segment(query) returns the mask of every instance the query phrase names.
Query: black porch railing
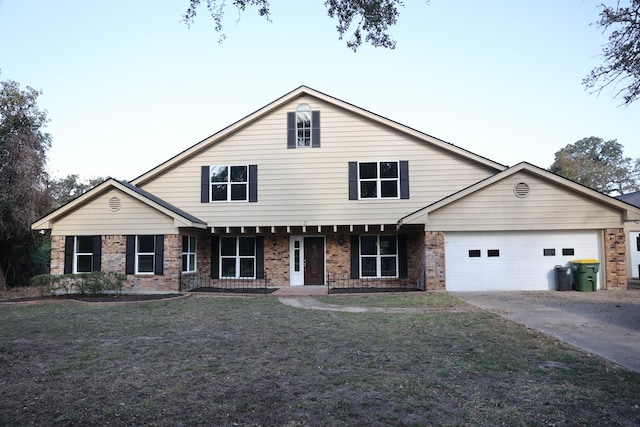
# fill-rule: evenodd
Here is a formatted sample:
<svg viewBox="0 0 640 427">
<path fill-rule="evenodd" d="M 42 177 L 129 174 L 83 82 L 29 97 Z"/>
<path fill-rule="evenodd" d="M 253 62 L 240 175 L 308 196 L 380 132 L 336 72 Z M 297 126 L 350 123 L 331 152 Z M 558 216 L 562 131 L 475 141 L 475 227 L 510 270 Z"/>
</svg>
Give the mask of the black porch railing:
<svg viewBox="0 0 640 427">
<path fill-rule="evenodd" d="M 269 281 L 266 275 L 262 279 L 239 278 L 221 278 L 215 279 L 206 274 L 196 273 L 180 273 L 180 292 L 205 292 L 222 293 L 245 294 L 268 294 L 278 289 L 269 286 Z"/>
<path fill-rule="evenodd" d="M 345 276 L 327 276 L 328 293 L 347 293 L 370 292 L 391 292 L 414 291 L 423 291 L 426 289 L 425 282 L 426 282 L 424 274 L 421 274 L 420 277 L 414 278 L 352 278 Z"/>
</svg>

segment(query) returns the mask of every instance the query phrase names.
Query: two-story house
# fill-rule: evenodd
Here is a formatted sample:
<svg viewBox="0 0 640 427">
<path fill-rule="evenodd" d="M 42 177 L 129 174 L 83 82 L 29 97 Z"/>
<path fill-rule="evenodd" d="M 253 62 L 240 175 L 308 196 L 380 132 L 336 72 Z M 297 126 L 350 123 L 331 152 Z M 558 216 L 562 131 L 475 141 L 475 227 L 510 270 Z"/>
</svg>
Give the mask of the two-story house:
<svg viewBox="0 0 640 427">
<path fill-rule="evenodd" d="M 601 263 L 600 288 L 625 288 L 627 282 L 625 223 L 640 219 L 638 208 L 599 193 L 525 162 L 508 167 L 305 86 L 298 88 L 182 152 L 128 183 L 110 179 L 34 223 L 34 230 L 50 230 L 52 238 L 52 274 L 97 271 L 126 272 L 129 292 L 178 291 L 183 281 L 190 276 L 222 280 L 264 281 L 273 287 L 324 285 L 334 282 L 373 283 L 391 287 L 399 283 L 424 284 L 427 289 L 468 290 L 543 290 L 555 288 L 554 267 L 579 258 L 597 258 Z"/>
</svg>

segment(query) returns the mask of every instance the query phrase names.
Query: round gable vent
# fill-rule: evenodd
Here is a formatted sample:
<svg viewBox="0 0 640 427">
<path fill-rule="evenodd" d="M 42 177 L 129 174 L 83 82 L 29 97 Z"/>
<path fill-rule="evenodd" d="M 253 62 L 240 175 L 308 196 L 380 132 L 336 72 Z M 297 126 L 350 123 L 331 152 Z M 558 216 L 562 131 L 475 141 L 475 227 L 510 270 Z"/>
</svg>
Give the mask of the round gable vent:
<svg viewBox="0 0 640 427">
<path fill-rule="evenodd" d="M 517 197 L 522 198 L 524 198 L 528 196 L 530 191 L 528 184 L 521 182 L 517 183 L 514 187 L 514 193 Z"/>
<path fill-rule="evenodd" d="M 117 197 L 113 196 L 115 197 L 110 198 L 108 202 L 108 206 L 110 211 L 115 212 L 120 210 L 121 206 L 121 200 Z"/>
</svg>

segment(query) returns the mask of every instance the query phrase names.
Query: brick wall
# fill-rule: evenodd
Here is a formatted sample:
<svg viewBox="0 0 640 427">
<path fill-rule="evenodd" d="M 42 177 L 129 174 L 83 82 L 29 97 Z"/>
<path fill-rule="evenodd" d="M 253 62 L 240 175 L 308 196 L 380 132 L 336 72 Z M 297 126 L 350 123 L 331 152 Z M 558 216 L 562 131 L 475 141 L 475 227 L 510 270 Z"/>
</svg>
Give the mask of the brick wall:
<svg viewBox="0 0 640 427">
<path fill-rule="evenodd" d="M 55 235 L 51 237 L 51 255 L 50 270 L 50 274 L 56 275 L 60 275 L 64 273 L 64 265 L 65 243 L 65 236 Z"/>
<path fill-rule="evenodd" d="M 269 286 L 276 287 L 289 286 L 289 235 L 271 235 L 264 237 L 264 268 L 265 274 L 269 282 Z"/>
<path fill-rule="evenodd" d="M 605 277 L 607 289 L 627 289 L 628 285 L 627 281 L 626 258 L 626 239 L 624 229 L 620 228 L 613 228 L 611 229 L 606 229 L 604 234 L 605 242 L 604 246 L 605 254 Z"/>
<path fill-rule="evenodd" d="M 446 285 L 445 276 L 445 246 L 444 242 L 445 236 L 445 232 L 425 232 L 424 239 L 424 248 L 423 265 L 426 276 L 426 290 L 444 290 Z"/>
</svg>

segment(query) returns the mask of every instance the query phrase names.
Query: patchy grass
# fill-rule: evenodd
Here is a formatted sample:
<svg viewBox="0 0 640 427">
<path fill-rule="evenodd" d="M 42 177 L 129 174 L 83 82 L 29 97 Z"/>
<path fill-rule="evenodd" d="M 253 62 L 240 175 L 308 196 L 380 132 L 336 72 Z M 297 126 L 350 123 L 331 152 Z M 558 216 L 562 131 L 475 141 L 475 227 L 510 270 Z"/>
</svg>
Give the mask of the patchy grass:
<svg viewBox="0 0 640 427">
<path fill-rule="evenodd" d="M 25 298 L 40 297 L 41 294 L 39 288 L 31 287 L 14 287 L 0 292 L 0 301 L 21 298 Z"/>
<path fill-rule="evenodd" d="M 396 314 L 331 312 L 294 309 L 273 298 L 193 297 L 181 300 L 136 305 L 90 306 L 64 303 L 0 307 L 0 425 L 142 425 L 299 426 L 372 425 L 640 425 L 640 375 L 483 311 Z"/>
</svg>

